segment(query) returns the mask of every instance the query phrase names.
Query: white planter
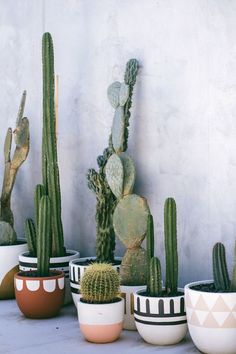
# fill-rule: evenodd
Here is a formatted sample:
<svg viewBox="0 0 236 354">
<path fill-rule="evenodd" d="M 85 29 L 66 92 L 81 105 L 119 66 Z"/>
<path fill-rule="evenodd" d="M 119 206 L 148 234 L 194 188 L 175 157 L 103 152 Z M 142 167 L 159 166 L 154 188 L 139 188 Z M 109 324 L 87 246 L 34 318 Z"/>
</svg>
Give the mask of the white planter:
<svg viewBox="0 0 236 354">
<path fill-rule="evenodd" d="M 119 338 L 123 326 L 124 308 L 124 301 L 125 300 L 121 299 L 117 302 L 105 304 L 90 304 L 79 301 L 77 307 L 78 311 L 78 315 L 80 325 L 80 329 L 86 339 L 91 342 L 98 343 L 107 343 L 112 342 Z"/>
<path fill-rule="evenodd" d="M 188 326 L 191 337 L 197 348 L 204 353 L 211 354 L 236 354 L 236 293 L 214 293 L 199 291 L 190 288 L 193 286 L 201 284 L 211 283 L 214 281 L 204 281 L 192 283 L 185 286 L 185 297 Z"/>
<path fill-rule="evenodd" d="M 19 271 L 18 262 L 19 253 L 26 252 L 28 248 L 26 242 L 22 240 L 19 240 L 20 243 L 16 245 L 4 246 L 0 246 L 0 299 L 7 299 L 14 298 L 14 274 Z"/>
<path fill-rule="evenodd" d="M 89 265 L 88 263 L 84 265 L 83 262 L 87 262 L 89 260 L 94 261 L 92 260 L 96 260 L 96 257 L 86 257 L 82 258 L 78 258 L 71 261 L 70 262 L 69 266 L 70 270 L 70 287 L 74 303 L 77 308 L 77 304 L 80 299 L 81 295 L 80 294 L 80 283 L 83 276 L 85 272 Z M 118 265 L 113 265 L 113 269 L 114 267 L 118 272 L 119 273 L 120 268 L 120 264 L 116 264 Z M 115 260 L 121 262 L 122 258 L 118 257 L 115 257 Z M 82 263 L 83 264 L 77 264 L 78 262 Z"/>
<path fill-rule="evenodd" d="M 125 301 L 124 314 L 124 324 L 123 328 L 127 330 L 136 330 L 136 326 L 134 318 L 134 293 L 140 290 L 140 291 L 146 289 L 146 285 L 134 286 L 129 286 L 121 285 L 120 288 L 121 292 L 121 296 L 123 297 Z"/>
<path fill-rule="evenodd" d="M 149 297 L 142 295 L 142 291 L 139 291 L 134 294 L 134 315 L 137 328 L 140 335 L 146 342 L 156 345 L 170 345 L 178 343 L 185 337 L 187 330 L 187 322 L 184 303 L 184 294 L 179 296 L 171 297 Z M 183 291 L 181 288 L 179 291 Z"/>
<path fill-rule="evenodd" d="M 66 256 L 60 257 L 56 257 L 50 258 L 50 269 L 53 270 L 59 270 L 64 272 L 65 276 L 65 292 L 64 305 L 69 304 L 72 300 L 70 289 L 69 272 L 69 263 L 70 261 L 79 257 L 79 252 L 72 250 L 66 250 L 67 254 Z M 19 257 L 19 267 L 21 271 L 36 270 L 37 268 L 37 258 L 35 257 L 30 257 L 28 252 L 24 252 L 26 253 L 22 253 Z"/>
</svg>

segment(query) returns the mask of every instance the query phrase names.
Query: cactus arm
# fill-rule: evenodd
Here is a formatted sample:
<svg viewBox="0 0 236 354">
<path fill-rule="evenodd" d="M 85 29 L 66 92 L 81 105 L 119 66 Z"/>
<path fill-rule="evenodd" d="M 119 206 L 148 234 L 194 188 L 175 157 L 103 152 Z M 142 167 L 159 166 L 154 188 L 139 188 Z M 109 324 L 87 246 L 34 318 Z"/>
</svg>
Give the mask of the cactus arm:
<svg viewBox="0 0 236 354">
<path fill-rule="evenodd" d="M 35 226 L 33 220 L 29 218 L 30 219 L 26 219 L 24 227 L 25 231 L 25 234 L 27 242 L 30 255 L 35 257 L 36 255 L 37 257 L 37 248 L 36 231 Z"/>
<path fill-rule="evenodd" d="M 154 235 L 153 216 L 150 214 L 148 215 L 147 226 L 146 244 L 147 254 L 147 293 L 150 293 L 150 267 L 149 265 L 151 260 L 154 256 Z"/>
<path fill-rule="evenodd" d="M 235 240 L 234 255 L 234 264 L 232 276 L 230 289 L 232 292 L 236 292 L 236 242 Z"/>
<path fill-rule="evenodd" d="M 161 272 L 161 265 L 159 259 L 156 257 L 152 257 L 150 261 L 150 263 L 149 268 L 150 266 L 149 275 L 149 291 L 148 295 L 151 296 L 161 296 L 162 292 Z"/>
<path fill-rule="evenodd" d="M 38 226 L 39 214 L 39 209 L 40 201 L 43 195 L 46 195 L 46 191 L 44 185 L 38 184 L 35 189 L 34 200 L 35 214 L 36 228 L 36 230 Z"/>
<path fill-rule="evenodd" d="M 51 231 L 51 209 L 50 200 L 48 196 L 43 196 L 40 201 L 39 212 L 39 220 L 37 234 L 38 234 L 37 243 L 37 256 L 38 262 L 37 266 L 38 276 L 49 276 L 50 251 Z"/>
<path fill-rule="evenodd" d="M 230 286 L 230 282 L 227 267 L 225 253 L 225 248 L 223 244 L 219 242 L 214 245 L 213 249 L 213 253 L 212 257 L 213 261 L 213 274 L 215 287 L 217 291 L 228 291 Z"/>
<path fill-rule="evenodd" d="M 18 126 L 23 118 L 24 111 L 26 99 L 26 90 L 24 90 L 22 96 L 19 108 L 16 122 L 16 126 Z"/>
</svg>

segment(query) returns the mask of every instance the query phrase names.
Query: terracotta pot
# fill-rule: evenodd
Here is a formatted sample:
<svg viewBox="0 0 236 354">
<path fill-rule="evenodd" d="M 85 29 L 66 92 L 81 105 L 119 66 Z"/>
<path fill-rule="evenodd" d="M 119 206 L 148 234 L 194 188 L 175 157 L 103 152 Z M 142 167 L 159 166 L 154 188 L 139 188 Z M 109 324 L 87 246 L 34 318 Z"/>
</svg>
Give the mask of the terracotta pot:
<svg viewBox="0 0 236 354">
<path fill-rule="evenodd" d="M 70 269 L 70 287 L 74 303 L 77 308 L 77 304 L 80 299 L 81 295 L 80 294 L 80 283 L 83 276 L 86 270 L 89 265 L 87 262 L 89 260 L 94 261 L 92 260 L 96 260 L 96 257 L 86 257 L 82 258 L 78 258 L 70 261 L 69 267 Z M 115 257 L 115 261 L 120 262 L 119 264 L 115 265 L 113 265 L 113 269 L 114 267 L 119 273 L 122 258 L 120 257 Z M 78 262 L 83 263 L 81 264 L 77 264 Z"/>
<path fill-rule="evenodd" d="M 178 343 L 185 337 L 187 330 L 187 322 L 184 301 L 184 295 L 172 297 L 150 297 L 143 295 L 143 291 L 139 291 L 134 294 L 134 314 L 137 329 L 141 337 L 148 343 L 156 345 L 170 345 Z M 181 288 L 179 291 L 183 291 Z"/>
<path fill-rule="evenodd" d="M 193 289 L 191 287 L 202 284 L 213 283 L 211 279 L 210 281 L 204 281 L 192 283 L 185 286 L 185 293 L 186 309 L 189 332 L 194 343 L 201 352 L 209 354 L 236 354 L 236 293 L 221 293 L 205 292 Z"/>
<path fill-rule="evenodd" d="M 15 245 L 4 246 L 0 246 L 0 299 L 11 299 L 15 297 L 14 286 L 14 274 L 19 271 L 18 262 L 18 257 L 22 252 L 26 252 L 28 248 L 27 243 L 23 240 L 18 240 L 19 243 Z"/>
<path fill-rule="evenodd" d="M 77 306 L 78 312 L 79 317 L 80 329 L 86 340 L 96 343 L 109 343 L 114 341 L 118 339 L 121 333 L 123 325 L 124 309 L 124 300 L 120 298 L 118 302 L 103 304 L 90 304 L 79 301 Z"/>
<path fill-rule="evenodd" d="M 52 271 L 53 275 L 46 277 L 35 277 L 27 275 L 29 273 L 19 272 L 14 276 L 15 282 L 15 290 L 16 300 L 19 307 L 21 311 L 26 317 L 31 318 L 48 318 L 56 316 L 59 312 L 63 304 L 64 299 L 65 289 L 64 273 L 61 271 Z"/>
<path fill-rule="evenodd" d="M 79 252 L 72 250 L 67 250 L 67 255 L 62 257 L 54 257 L 50 259 L 50 270 L 54 270 L 63 271 L 65 275 L 65 292 L 64 305 L 71 303 L 72 299 L 71 293 L 70 291 L 69 270 L 69 262 L 74 259 L 79 258 Z M 19 257 L 19 267 L 21 271 L 37 270 L 37 258 L 35 257 L 30 257 L 28 252 L 24 252 L 26 253 L 22 253 Z"/>
</svg>

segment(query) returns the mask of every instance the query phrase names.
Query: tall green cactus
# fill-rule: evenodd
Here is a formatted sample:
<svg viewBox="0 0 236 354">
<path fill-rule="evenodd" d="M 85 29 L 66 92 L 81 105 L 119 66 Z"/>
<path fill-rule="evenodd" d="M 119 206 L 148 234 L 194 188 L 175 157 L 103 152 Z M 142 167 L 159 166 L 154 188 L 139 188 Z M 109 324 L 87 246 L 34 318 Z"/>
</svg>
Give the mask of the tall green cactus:
<svg viewBox="0 0 236 354">
<path fill-rule="evenodd" d="M 45 277 L 49 275 L 50 252 L 51 230 L 51 211 L 50 200 L 48 196 L 43 196 L 40 201 L 39 208 L 39 212 L 38 229 L 37 234 L 38 232 L 37 245 L 37 270 L 38 276 L 42 276 Z"/>
<path fill-rule="evenodd" d="M 213 257 L 213 271 L 214 281 L 215 287 L 217 291 L 228 291 L 230 287 L 230 281 L 227 268 L 225 252 L 225 248 L 223 244 L 219 242 L 214 245 L 212 259 Z"/>
<path fill-rule="evenodd" d="M 164 214 L 165 236 L 165 242 L 166 264 L 166 290 L 167 294 L 176 294 L 178 286 L 178 264 L 177 241 L 177 237 L 176 214 L 176 204 L 174 198 L 169 198 L 165 201 Z"/>
</svg>

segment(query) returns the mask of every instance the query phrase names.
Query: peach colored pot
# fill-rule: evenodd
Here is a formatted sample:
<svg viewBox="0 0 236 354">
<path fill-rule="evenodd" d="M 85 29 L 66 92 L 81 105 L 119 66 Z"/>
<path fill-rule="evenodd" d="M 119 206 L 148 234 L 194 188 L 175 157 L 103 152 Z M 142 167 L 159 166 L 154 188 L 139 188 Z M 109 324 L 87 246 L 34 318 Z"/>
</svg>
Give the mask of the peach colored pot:
<svg viewBox="0 0 236 354">
<path fill-rule="evenodd" d="M 35 277 L 27 275 L 31 272 L 23 273 L 25 272 L 19 272 L 14 276 L 15 284 L 15 295 L 18 306 L 24 315 L 29 318 L 48 318 L 56 316 L 59 312 L 63 304 L 65 291 L 65 277 L 63 271 L 52 271 L 53 275 L 46 277 Z"/>
<path fill-rule="evenodd" d="M 120 336 L 122 329 L 123 325 L 124 311 L 124 300 L 120 298 L 118 302 L 103 304 L 93 304 L 85 303 L 81 301 L 78 302 L 77 307 L 80 326 L 80 329 L 84 336 L 86 340 L 96 343 L 109 343 L 117 340 Z"/>
</svg>

